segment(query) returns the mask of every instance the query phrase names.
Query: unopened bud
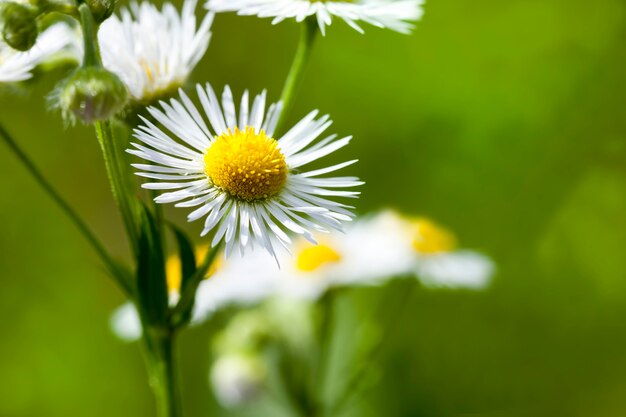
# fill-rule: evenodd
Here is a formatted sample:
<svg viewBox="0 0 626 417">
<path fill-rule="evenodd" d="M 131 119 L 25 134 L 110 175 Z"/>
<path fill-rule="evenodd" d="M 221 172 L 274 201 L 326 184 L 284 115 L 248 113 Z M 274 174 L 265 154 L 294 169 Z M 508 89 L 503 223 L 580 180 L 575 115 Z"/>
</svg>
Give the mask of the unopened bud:
<svg viewBox="0 0 626 417">
<path fill-rule="evenodd" d="M 2 29 L 2 35 L 5 42 L 14 49 L 21 51 L 27 51 L 31 49 L 37 40 L 38 34 L 38 30 L 36 21 L 38 14 L 37 9 L 27 5 L 16 3 L 5 3 L 1 5 L 0 14 L 0 18 Z"/>
<path fill-rule="evenodd" d="M 101 67 L 82 67 L 77 70 L 66 80 L 62 84 L 57 93 L 58 105 L 66 116 L 73 116 L 86 123 L 91 123 L 95 121 L 110 119 L 124 108 L 128 96 L 126 87 L 122 81 L 114 74 Z"/>
<path fill-rule="evenodd" d="M 85 2 L 89 7 L 91 11 L 94 18 L 95 22 L 101 23 L 110 17 L 114 11 L 117 1 L 118 0 L 86 0 Z"/>
</svg>

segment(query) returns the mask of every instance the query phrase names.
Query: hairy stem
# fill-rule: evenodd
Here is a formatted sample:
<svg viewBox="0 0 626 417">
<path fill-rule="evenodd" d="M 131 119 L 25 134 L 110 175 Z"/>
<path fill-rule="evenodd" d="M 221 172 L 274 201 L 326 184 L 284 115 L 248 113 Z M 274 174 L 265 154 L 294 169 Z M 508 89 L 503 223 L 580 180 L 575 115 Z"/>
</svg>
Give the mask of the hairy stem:
<svg viewBox="0 0 626 417">
<path fill-rule="evenodd" d="M 125 278 L 126 276 L 88 225 L 63 197 L 60 194 L 44 176 L 34 163 L 20 147 L 4 127 L 0 124 L 0 135 L 9 148 L 37 182 L 48 195 L 74 224 L 84 237 L 91 245 L 109 271 L 126 294 L 132 294 L 132 287 L 129 279 Z"/>
<path fill-rule="evenodd" d="M 94 21 L 92 13 L 88 5 L 83 2 L 79 7 L 80 20 L 83 34 L 84 52 L 83 66 L 102 66 L 101 58 L 97 40 L 97 26 Z"/>
<path fill-rule="evenodd" d="M 131 193 L 127 186 L 125 175 L 126 169 L 122 151 L 114 136 L 111 122 L 107 121 L 100 121 L 95 123 L 96 132 L 102 151 L 113 195 L 116 203 L 121 213 L 131 247 L 134 253 L 138 253 L 137 243 L 138 239 L 137 214 L 136 205 Z"/>
<path fill-rule="evenodd" d="M 286 116 L 293 105 L 294 96 L 300 85 L 308 62 L 311 54 L 315 38 L 319 29 L 317 22 L 314 18 L 307 18 L 302 25 L 300 40 L 290 71 L 284 85 L 281 96 L 281 100 L 283 104 L 283 110 L 280 116 L 276 131 L 277 134 L 283 133 L 282 129 L 286 120 Z"/>
</svg>

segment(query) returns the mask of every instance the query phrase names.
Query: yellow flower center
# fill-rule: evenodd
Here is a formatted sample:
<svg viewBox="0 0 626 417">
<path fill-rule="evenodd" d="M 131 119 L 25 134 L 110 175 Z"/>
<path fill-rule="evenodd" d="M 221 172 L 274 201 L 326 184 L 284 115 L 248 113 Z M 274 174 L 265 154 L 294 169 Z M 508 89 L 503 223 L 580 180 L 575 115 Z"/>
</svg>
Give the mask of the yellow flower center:
<svg viewBox="0 0 626 417">
<path fill-rule="evenodd" d="M 179 293 L 182 285 L 182 268 L 180 259 L 178 255 L 171 255 L 166 262 L 166 273 L 168 292 L 171 293 Z M 219 255 L 213 263 L 206 274 L 205 279 L 209 278 L 223 266 L 223 258 Z M 205 256 L 209 246 L 202 246 L 196 250 L 196 258 L 200 260 L 202 256 Z"/>
<path fill-rule="evenodd" d="M 284 156 L 278 148 L 277 141 L 267 136 L 263 130 L 256 133 L 254 128 L 248 127 L 244 130 L 230 130 L 217 137 L 204 155 L 205 172 L 214 184 L 232 196 L 249 202 L 264 199 L 275 195 L 281 191 L 286 183 L 288 170 Z"/>
<path fill-rule="evenodd" d="M 417 219 L 412 222 L 415 231 L 413 242 L 413 246 L 416 251 L 420 253 L 432 254 L 453 251 L 457 246 L 457 240 L 453 233 L 429 220 L 425 219 Z"/>
<path fill-rule="evenodd" d="M 311 246 L 304 249 L 297 255 L 296 265 L 297 269 L 304 272 L 312 272 L 327 264 L 339 262 L 341 259 L 341 255 L 328 245 L 320 244 L 319 245 Z"/>
</svg>

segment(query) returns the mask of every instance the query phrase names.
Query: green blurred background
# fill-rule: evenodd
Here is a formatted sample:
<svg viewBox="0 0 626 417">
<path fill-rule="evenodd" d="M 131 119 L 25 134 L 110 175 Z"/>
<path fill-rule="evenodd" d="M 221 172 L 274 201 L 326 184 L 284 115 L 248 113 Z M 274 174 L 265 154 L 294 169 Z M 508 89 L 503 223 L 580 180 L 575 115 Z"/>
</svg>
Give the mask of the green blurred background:
<svg viewBox="0 0 626 417">
<path fill-rule="evenodd" d="M 417 290 L 407 310 L 395 317 L 397 330 L 384 349 L 376 383 L 351 410 L 354 416 L 626 416 L 626 3 L 622 0 L 430 0 L 423 20 L 411 37 L 369 27 L 363 37 L 337 20 L 317 46 L 292 118 L 296 120 L 314 107 L 333 115 L 335 132 L 356 137 L 351 146 L 336 157 L 338 161 L 357 156 L 361 161 L 351 170 L 368 181 L 358 205 L 361 214 L 391 205 L 411 214 L 427 214 L 457 231 L 464 246 L 481 249 L 496 260 L 499 271 L 492 287 L 483 293 Z M 90 248 L 2 144 L 0 148 L 0 272 L 2 279 L 0 295 L 0 417 L 153 416 L 154 408 L 138 346 L 119 342 L 108 330 L 109 313 L 124 299 L 102 272 Z M 122 229 L 109 192 L 94 132 L 84 127 L 65 129 L 58 114 L 49 112 L 43 96 L 52 88 L 52 80 L 34 82 L 31 90 L 0 93 L 0 120 L 120 257 L 127 251 Z M 277 99 L 297 41 L 298 27 L 291 22 L 272 27 L 267 20 L 220 15 L 216 19 L 212 44 L 192 80 L 211 83 L 220 90 L 228 82 L 239 96 L 245 87 L 255 92 L 268 87 L 270 98 Z M 227 411 L 219 408 L 208 387 L 209 343 L 215 322 L 184 333 L 180 349 L 186 416 L 252 415 L 254 410 Z M 384 290 L 367 289 L 343 298 L 340 308 L 345 331 L 366 316 Z M 184 213 L 169 212 L 183 223 Z"/>
</svg>

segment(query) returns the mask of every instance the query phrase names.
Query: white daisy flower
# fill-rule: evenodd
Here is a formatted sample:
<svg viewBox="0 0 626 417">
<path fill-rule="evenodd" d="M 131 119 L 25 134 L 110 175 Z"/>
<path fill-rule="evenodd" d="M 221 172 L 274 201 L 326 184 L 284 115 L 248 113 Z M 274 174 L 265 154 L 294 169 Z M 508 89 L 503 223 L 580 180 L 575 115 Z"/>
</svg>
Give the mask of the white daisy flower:
<svg viewBox="0 0 626 417">
<path fill-rule="evenodd" d="M 40 33 L 34 46 L 28 52 L 22 52 L 14 50 L 4 43 L 0 36 L 0 83 L 12 83 L 26 80 L 32 78 L 32 70 L 38 65 L 52 58 L 74 43 L 75 35 L 74 31 L 65 23 L 57 23 Z"/>
<path fill-rule="evenodd" d="M 256 96 L 250 108 L 248 92 L 244 92 L 238 116 L 230 88 L 225 87 L 221 105 L 212 88 L 207 84 L 206 88 L 197 85 L 197 91 L 210 127 L 185 93 L 180 90 L 180 99 L 160 103 L 162 110 L 152 107 L 148 108 L 149 113 L 163 126 L 163 130 L 143 117 L 144 124 L 135 129 L 135 137 L 143 143 L 133 143 L 134 149 L 127 151 L 151 163 L 133 165 L 140 170 L 138 175 L 159 181 L 143 184 L 143 188 L 165 192 L 154 200 L 159 203 L 174 203 L 178 207 L 197 207 L 188 217 L 189 222 L 204 218 L 202 237 L 213 231 L 212 247 L 224 240 L 226 258 L 237 247 L 242 254 L 256 245 L 264 248 L 278 260 L 277 245 L 288 249 L 292 241 L 286 232 L 291 231 L 315 243 L 312 232 L 327 233 L 331 230 L 342 230 L 342 222 L 353 220 L 352 207 L 332 200 L 328 197 L 357 197 L 360 192 L 343 190 L 364 184 L 354 177 L 320 177 L 353 164 L 356 159 L 324 168 L 306 171 L 305 166 L 347 145 L 352 137 L 338 139 L 335 134 L 314 143 L 332 123 L 327 115 L 317 118 L 317 110 L 310 113 L 283 135 L 274 139 L 276 125 L 281 112 L 282 103 L 273 104 L 265 112 L 266 92 Z"/>
<path fill-rule="evenodd" d="M 215 12 L 236 12 L 240 15 L 255 15 L 262 18 L 273 17 L 272 23 L 276 24 L 286 19 L 293 18 L 300 22 L 311 16 L 316 19 L 322 33 L 325 34 L 325 28 L 332 23 L 333 16 L 343 20 L 349 25 L 360 33 L 364 32 L 357 22 L 362 21 L 381 28 L 386 28 L 408 35 L 414 26 L 409 22 L 417 21 L 422 17 L 424 0 L 265 0 L 207 0 L 206 8 Z"/>
<path fill-rule="evenodd" d="M 207 51 L 211 34 L 210 29 L 213 19 L 213 13 L 207 14 L 197 28 L 195 12 L 197 0 L 185 0 L 180 15 L 172 4 L 166 2 L 161 11 L 150 2 L 132 3 L 130 9 L 122 8 L 121 17 L 112 16 L 103 23 L 98 34 L 104 66 L 117 75 L 127 86 L 134 100 L 140 102 L 149 102 L 157 98 L 175 91 L 185 83 L 193 69 Z"/>
</svg>

